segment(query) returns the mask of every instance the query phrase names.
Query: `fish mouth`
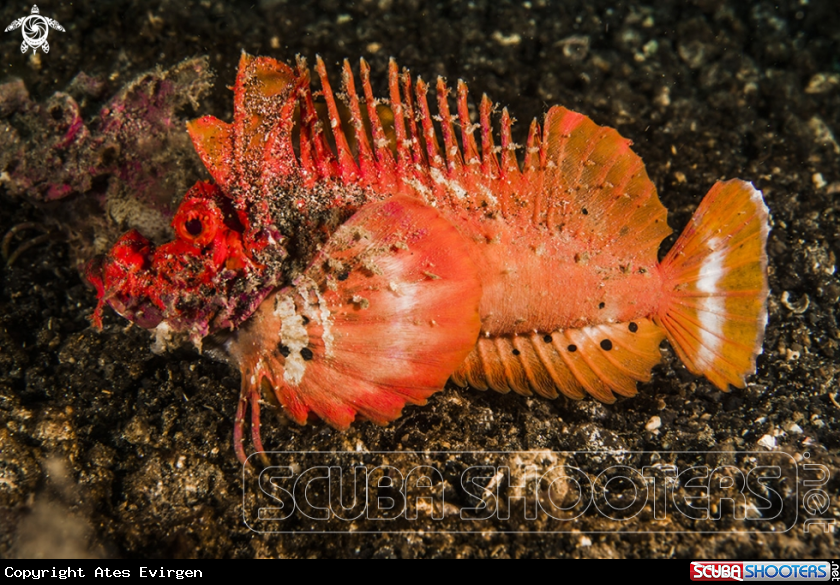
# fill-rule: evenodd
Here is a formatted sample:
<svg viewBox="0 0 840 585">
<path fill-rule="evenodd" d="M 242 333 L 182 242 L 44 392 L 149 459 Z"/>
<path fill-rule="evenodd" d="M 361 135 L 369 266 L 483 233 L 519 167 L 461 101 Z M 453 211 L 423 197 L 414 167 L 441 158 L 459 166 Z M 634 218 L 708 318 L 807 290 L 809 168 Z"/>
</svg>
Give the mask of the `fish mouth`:
<svg viewBox="0 0 840 585">
<path fill-rule="evenodd" d="M 158 326 L 164 319 L 163 310 L 152 302 L 150 296 L 141 292 L 153 279 L 148 267 L 143 268 L 152 244 L 136 231 L 132 230 L 123 236 L 108 254 L 97 255 L 86 263 L 83 271 L 86 279 L 97 291 L 98 304 L 93 316 L 93 322 L 98 328 L 102 329 L 102 308 L 106 305 L 111 307 L 116 313 L 142 328 L 152 329 Z"/>
<path fill-rule="evenodd" d="M 112 253 L 93 258 L 84 266 L 85 277 L 97 290 L 99 302 L 93 317 L 94 324 L 101 328 L 102 310 L 107 305 L 121 316 L 144 329 L 159 329 L 164 326 L 165 331 L 187 335 L 193 343 L 200 345 L 202 339 L 216 332 L 235 328 L 249 318 L 262 302 L 277 286 L 272 280 L 262 281 L 254 275 L 247 276 L 227 271 L 206 282 L 186 282 L 166 271 L 158 271 L 152 267 L 141 272 L 128 273 Z"/>
<path fill-rule="evenodd" d="M 107 305 L 129 321 L 145 329 L 156 329 L 164 325 L 167 332 L 185 334 L 196 344 L 215 331 L 235 328 L 249 317 L 282 279 L 284 262 L 287 256 L 284 237 L 265 228 L 249 231 L 249 217 L 236 213 L 229 201 L 214 184 L 198 183 L 186 195 L 172 221 L 176 239 L 158 247 L 136 230 L 129 231 L 118 240 L 107 254 L 96 257 L 88 262 L 84 270 L 86 278 L 96 289 L 99 303 L 93 317 L 94 324 L 101 328 L 102 309 Z"/>
</svg>

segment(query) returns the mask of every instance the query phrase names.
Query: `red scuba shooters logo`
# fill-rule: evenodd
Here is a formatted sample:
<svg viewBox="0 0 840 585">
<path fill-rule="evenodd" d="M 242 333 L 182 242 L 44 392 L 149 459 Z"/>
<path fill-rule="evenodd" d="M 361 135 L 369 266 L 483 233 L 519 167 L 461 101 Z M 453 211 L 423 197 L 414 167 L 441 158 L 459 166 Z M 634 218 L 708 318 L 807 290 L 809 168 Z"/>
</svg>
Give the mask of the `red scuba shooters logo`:
<svg viewBox="0 0 840 585">
<path fill-rule="evenodd" d="M 696 561 L 691 563 L 691 581 L 743 581 L 743 564 L 738 562 L 700 562 Z"/>
</svg>

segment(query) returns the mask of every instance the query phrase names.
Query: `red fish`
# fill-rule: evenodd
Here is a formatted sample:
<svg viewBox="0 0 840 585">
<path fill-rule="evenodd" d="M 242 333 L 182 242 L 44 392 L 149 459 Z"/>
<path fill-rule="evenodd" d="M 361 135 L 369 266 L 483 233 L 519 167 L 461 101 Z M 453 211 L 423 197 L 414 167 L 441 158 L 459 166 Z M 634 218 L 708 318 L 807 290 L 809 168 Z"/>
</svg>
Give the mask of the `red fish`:
<svg viewBox="0 0 840 585">
<path fill-rule="evenodd" d="M 563 107 L 551 107 L 541 126 L 534 120 L 519 159 L 507 110 L 501 111 L 499 147 L 491 129 L 492 104 L 484 96 L 476 125 L 470 119 L 466 86 L 459 81 L 451 114 L 447 84 L 437 80 L 437 116 L 429 108 L 426 84 L 389 64 L 391 131 L 383 122 L 387 113 L 373 96 L 367 63 L 361 61 L 362 101 L 347 61 L 343 73 L 344 119 L 320 58 L 316 68 L 328 114 L 317 114 L 304 61 L 293 68 L 272 59 L 243 55 L 234 91 L 234 120 L 230 125 L 209 116 L 188 124 L 189 135 L 216 184 L 199 183 L 188 195 L 172 222 L 179 239 L 156 249 L 138 233 L 126 234 L 109 255 L 90 264 L 87 275 L 98 288 L 100 301 L 147 328 L 189 334 L 195 342 L 211 334 L 243 376 L 234 434 L 237 456 L 244 461 L 243 432 L 249 406 L 253 446 L 261 452 L 259 413 L 262 392 L 271 392 L 289 417 L 301 424 L 315 416 L 342 430 L 359 416 L 382 425 L 399 417 L 405 403 L 422 404 L 449 379 L 462 386 L 554 398 L 561 393 L 578 400 L 589 394 L 604 402 L 631 395 L 661 359 L 659 344 L 666 336 L 690 372 L 707 377 L 717 388 L 742 387 L 754 369 L 766 325 L 768 212 L 760 192 L 744 180 L 715 183 L 662 263 L 656 261 L 660 244 L 671 232 L 655 188 L 627 138 Z"/>
</svg>

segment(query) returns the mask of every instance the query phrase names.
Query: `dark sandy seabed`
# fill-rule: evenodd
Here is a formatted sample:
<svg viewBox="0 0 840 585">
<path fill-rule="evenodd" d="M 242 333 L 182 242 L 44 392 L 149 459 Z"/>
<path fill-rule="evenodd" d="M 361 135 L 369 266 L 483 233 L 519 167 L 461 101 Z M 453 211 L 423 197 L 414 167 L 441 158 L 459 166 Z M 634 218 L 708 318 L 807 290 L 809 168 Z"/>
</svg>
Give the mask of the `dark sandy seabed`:
<svg viewBox="0 0 840 585">
<path fill-rule="evenodd" d="M 0 268 L 0 557 L 571 557 L 804 558 L 837 556 L 836 535 L 804 530 L 805 518 L 838 518 L 840 413 L 837 403 L 840 345 L 837 315 L 840 284 L 834 270 L 840 234 L 840 146 L 832 133 L 840 133 L 840 13 L 834 0 L 621 2 L 476 1 L 448 2 L 254 0 L 243 3 L 167 0 L 144 2 L 44 2 L 38 6 L 67 29 L 50 35 L 52 50 L 37 61 L 20 53 L 20 32 L 0 34 L 3 74 L 22 78 L 37 102 L 62 89 L 80 71 L 107 81 L 110 92 L 155 65 L 171 66 L 188 57 L 207 55 L 217 75 L 215 87 L 189 117 L 205 113 L 231 118 L 231 86 L 241 50 L 288 60 L 320 54 L 337 76 L 337 61 L 364 56 L 371 63 L 378 95 L 384 95 L 387 59 L 392 56 L 423 78 L 466 79 L 474 100 L 484 92 L 519 119 L 517 138 L 523 142 L 528 121 L 560 103 L 632 139 L 670 214 L 670 225 L 679 232 L 713 181 L 739 176 L 762 189 L 774 220 L 768 246 L 771 294 L 764 352 L 746 389 L 723 393 L 687 372 L 670 350 L 636 397 L 607 406 L 594 401 L 546 400 L 447 387 L 424 407 L 407 407 L 402 418 L 384 429 L 365 422 L 342 434 L 318 424 L 300 428 L 265 410 L 264 440 L 268 447 L 299 451 L 364 450 L 559 451 L 615 449 L 629 451 L 767 451 L 768 444 L 798 461 L 826 465 L 831 477 L 822 488 L 831 498 L 822 511 L 803 505 L 802 468 L 798 495 L 792 478 L 776 519 L 751 526 L 736 520 L 698 522 L 676 515 L 658 521 L 646 513 L 620 523 L 589 512 L 554 535 L 552 523 L 529 525 L 534 534 L 508 534 L 523 523 L 489 521 L 475 534 L 430 534 L 416 524 L 395 524 L 404 534 L 262 535 L 251 532 L 242 521 L 242 471 L 232 452 L 232 421 L 239 389 L 239 374 L 188 349 L 160 356 L 151 353 L 149 335 L 108 311 L 101 333 L 88 325 L 95 299 L 74 268 L 70 249 L 58 230 L 49 244 L 29 249 L 11 268 Z M 0 234 L 19 222 L 43 220 L 39 207 L 0 188 Z M 26 2 L 5 2 L 0 10 L 2 26 L 30 12 Z M 596 465 L 640 463 L 628 454 L 601 456 Z M 685 460 L 722 466 L 729 456 L 704 454 Z M 446 485 L 454 505 L 465 503 L 457 485 Z M 587 455 L 572 460 L 583 468 Z"/>
</svg>

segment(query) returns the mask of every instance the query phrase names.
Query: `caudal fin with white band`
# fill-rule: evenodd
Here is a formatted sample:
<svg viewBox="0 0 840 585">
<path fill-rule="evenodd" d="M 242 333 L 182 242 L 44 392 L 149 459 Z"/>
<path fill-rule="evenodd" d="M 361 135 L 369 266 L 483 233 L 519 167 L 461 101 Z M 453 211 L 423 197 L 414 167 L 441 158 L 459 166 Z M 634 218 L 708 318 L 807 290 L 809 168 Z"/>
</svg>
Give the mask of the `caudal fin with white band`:
<svg viewBox="0 0 840 585">
<path fill-rule="evenodd" d="M 754 372 L 756 357 L 760 353 L 767 319 L 766 301 L 768 296 L 766 242 L 769 230 L 769 214 L 761 193 L 749 183 L 739 180 L 716 183 L 703 200 L 686 228 L 661 265 L 664 278 L 664 300 L 656 320 L 665 329 L 668 339 L 688 369 L 696 374 L 705 376 L 720 389 L 727 390 L 729 385 L 745 387 L 745 377 Z"/>
</svg>

